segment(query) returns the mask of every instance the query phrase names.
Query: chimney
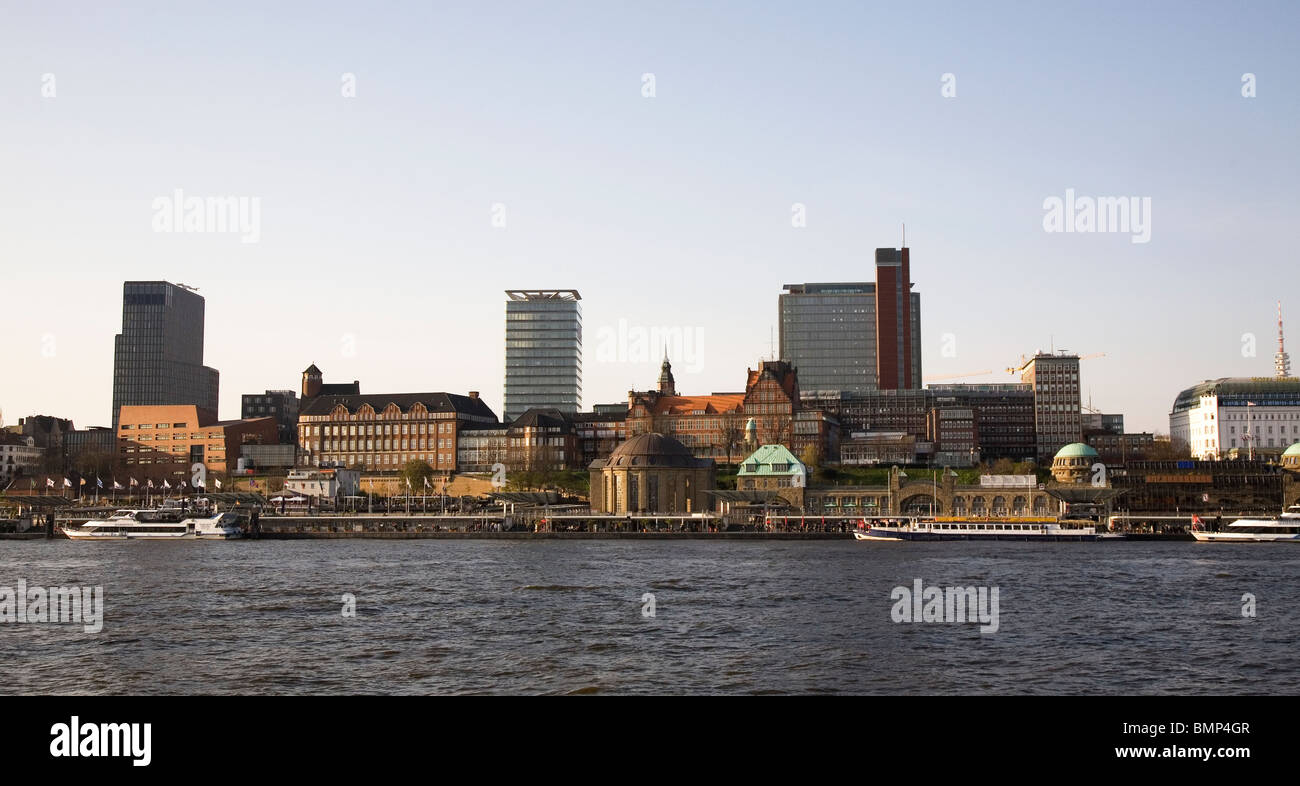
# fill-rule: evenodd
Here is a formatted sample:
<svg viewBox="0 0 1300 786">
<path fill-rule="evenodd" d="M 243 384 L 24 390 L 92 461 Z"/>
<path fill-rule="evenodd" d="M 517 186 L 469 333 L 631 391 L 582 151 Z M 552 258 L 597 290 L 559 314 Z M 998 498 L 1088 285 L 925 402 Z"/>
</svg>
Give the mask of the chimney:
<svg viewBox="0 0 1300 786">
<path fill-rule="evenodd" d="M 478 400 L 479 396 L 479 391 L 469 391 L 468 395 L 471 400 Z"/>
</svg>

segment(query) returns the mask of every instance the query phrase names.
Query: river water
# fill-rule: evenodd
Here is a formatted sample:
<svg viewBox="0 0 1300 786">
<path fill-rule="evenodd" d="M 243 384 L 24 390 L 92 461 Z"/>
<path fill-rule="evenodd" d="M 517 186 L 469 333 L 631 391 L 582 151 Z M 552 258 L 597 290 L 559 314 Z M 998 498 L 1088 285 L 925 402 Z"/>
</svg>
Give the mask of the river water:
<svg viewBox="0 0 1300 786">
<path fill-rule="evenodd" d="M 599 694 L 1263 694 L 1300 692 L 1300 549 L 1292 544 L 1219 545 L 1176 542 L 1061 543 L 860 543 L 852 541 L 303 541 L 78 543 L 61 541 L 0 541 L 0 586 L 103 586 L 103 629 L 94 634 L 72 624 L 0 623 L 0 658 L 9 674 L 0 692 L 11 694 L 440 694 L 456 693 Z M 926 586 L 998 589 L 997 632 L 981 632 L 979 623 L 894 622 L 895 587 L 913 588 L 917 578 Z M 344 594 L 355 597 L 355 616 L 344 616 Z M 1254 616 L 1243 616 L 1246 593 L 1254 597 Z"/>
</svg>

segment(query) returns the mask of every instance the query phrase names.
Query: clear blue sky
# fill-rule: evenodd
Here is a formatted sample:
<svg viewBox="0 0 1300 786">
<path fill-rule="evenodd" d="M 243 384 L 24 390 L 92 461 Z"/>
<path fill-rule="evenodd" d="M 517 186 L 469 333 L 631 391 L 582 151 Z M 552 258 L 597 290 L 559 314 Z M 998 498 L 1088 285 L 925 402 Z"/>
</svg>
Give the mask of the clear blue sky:
<svg viewBox="0 0 1300 786">
<path fill-rule="evenodd" d="M 605 325 L 699 329 L 704 349 L 694 369 L 678 364 L 679 391 L 740 390 L 746 368 L 767 355 L 782 283 L 871 279 L 874 247 L 898 245 L 904 221 L 922 303 L 925 377 L 993 370 L 968 381 L 1011 381 L 1004 367 L 1048 344 L 1107 357 L 1084 361 L 1083 388 L 1100 410 L 1126 413 L 1130 429 L 1167 431 L 1167 411 L 1178 390 L 1207 377 L 1272 373 L 1275 299 L 1281 298 L 1300 358 L 1300 268 L 1295 257 L 1300 12 L 1295 3 L 886 3 L 534 3 L 396 4 L 134 3 L 119 11 L 87 3 L 6 3 L 0 14 L 0 281 L 5 292 L 0 397 L 6 423 L 35 412 L 74 418 L 79 427 L 109 423 L 112 352 L 124 279 L 163 279 L 196 285 L 207 299 L 207 363 L 222 371 L 222 416 L 237 417 L 239 394 L 298 385 L 299 371 L 315 361 L 331 381 L 361 380 L 364 392 L 479 390 L 500 414 L 506 287 L 573 287 L 582 291 L 586 331 L 584 405 L 623 400 L 628 389 L 654 385 L 658 358 L 636 363 L 597 360 L 596 333 Z M 244 245 L 236 235 L 153 233 L 151 201 L 178 188 L 190 195 L 260 198 L 261 242 Z M 1126 234 L 1047 234 L 1043 200 L 1065 194 L 1151 197 L 1152 242 L 1134 245 Z M 807 228 L 791 228 L 791 204 L 807 205 Z M 491 226 L 491 204 L 506 204 L 507 228 Z M 341 97 L 341 74 L 356 74 L 356 98 Z M 1242 333 L 1258 337 L 1257 358 L 1242 357 Z M 1257 98 L 1241 97 L 1243 73 L 1256 74 Z M 943 73 L 956 75 L 956 98 L 941 96 Z M 656 97 L 643 98 L 641 74 L 655 74 Z M 944 333 L 956 338 L 956 357 L 940 355 Z M 56 97 L 42 97 L 43 74 L 53 74 Z"/>
</svg>

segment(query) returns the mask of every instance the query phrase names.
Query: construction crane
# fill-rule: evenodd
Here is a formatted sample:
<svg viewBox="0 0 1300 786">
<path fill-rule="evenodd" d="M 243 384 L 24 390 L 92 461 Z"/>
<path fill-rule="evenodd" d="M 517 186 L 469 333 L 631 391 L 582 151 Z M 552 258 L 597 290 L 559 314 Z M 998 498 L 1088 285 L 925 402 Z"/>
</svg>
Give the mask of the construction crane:
<svg viewBox="0 0 1300 786">
<path fill-rule="evenodd" d="M 991 370 L 982 370 L 984 371 L 957 374 L 953 374 L 930 377 L 923 380 L 924 383 L 930 383 L 945 380 L 957 379 L 970 377 L 981 376 L 993 373 Z"/>
<path fill-rule="evenodd" d="M 1006 367 L 1007 374 L 1014 375 L 1020 371 L 1028 361 L 1023 354 L 1020 357 L 1020 364 L 1017 366 Z M 1078 357 L 1079 361 L 1097 358 L 1106 356 L 1106 352 L 1099 352 L 1085 355 Z"/>
</svg>

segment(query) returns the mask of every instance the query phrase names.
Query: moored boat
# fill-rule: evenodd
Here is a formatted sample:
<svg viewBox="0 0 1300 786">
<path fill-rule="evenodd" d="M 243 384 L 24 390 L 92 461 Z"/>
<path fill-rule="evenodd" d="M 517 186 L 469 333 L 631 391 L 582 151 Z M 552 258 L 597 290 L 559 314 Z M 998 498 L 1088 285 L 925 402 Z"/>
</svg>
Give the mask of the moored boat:
<svg viewBox="0 0 1300 786">
<path fill-rule="evenodd" d="M 1062 520 L 1038 518 L 983 519 L 979 520 L 905 518 L 901 519 L 862 519 L 854 533 L 855 539 L 877 541 L 929 540 L 1013 540 L 1036 541 L 1093 541 L 1099 539 L 1095 525 L 1089 520 Z"/>
<path fill-rule="evenodd" d="M 176 507 L 165 507 L 157 509 L 119 509 L 106 518 L 90 520 L 78 525 L 64 525 L 61 530 L 70 540 L 155 540 L 234 539 L 243 537 L 244 533 L 238 514 L 200 508 L 194 512 Z"/>
<path fill-rule="evenodd" d="M 1208 530 L 1198 516 L 1194 517 L 1191 532 L 1192 536 L 1199 542 L 1300 542 L 1300 504 L 1291 507 L 1277 518 L 1242 518 L 1234 521 L 1221 530 Z"/>
</svg>

